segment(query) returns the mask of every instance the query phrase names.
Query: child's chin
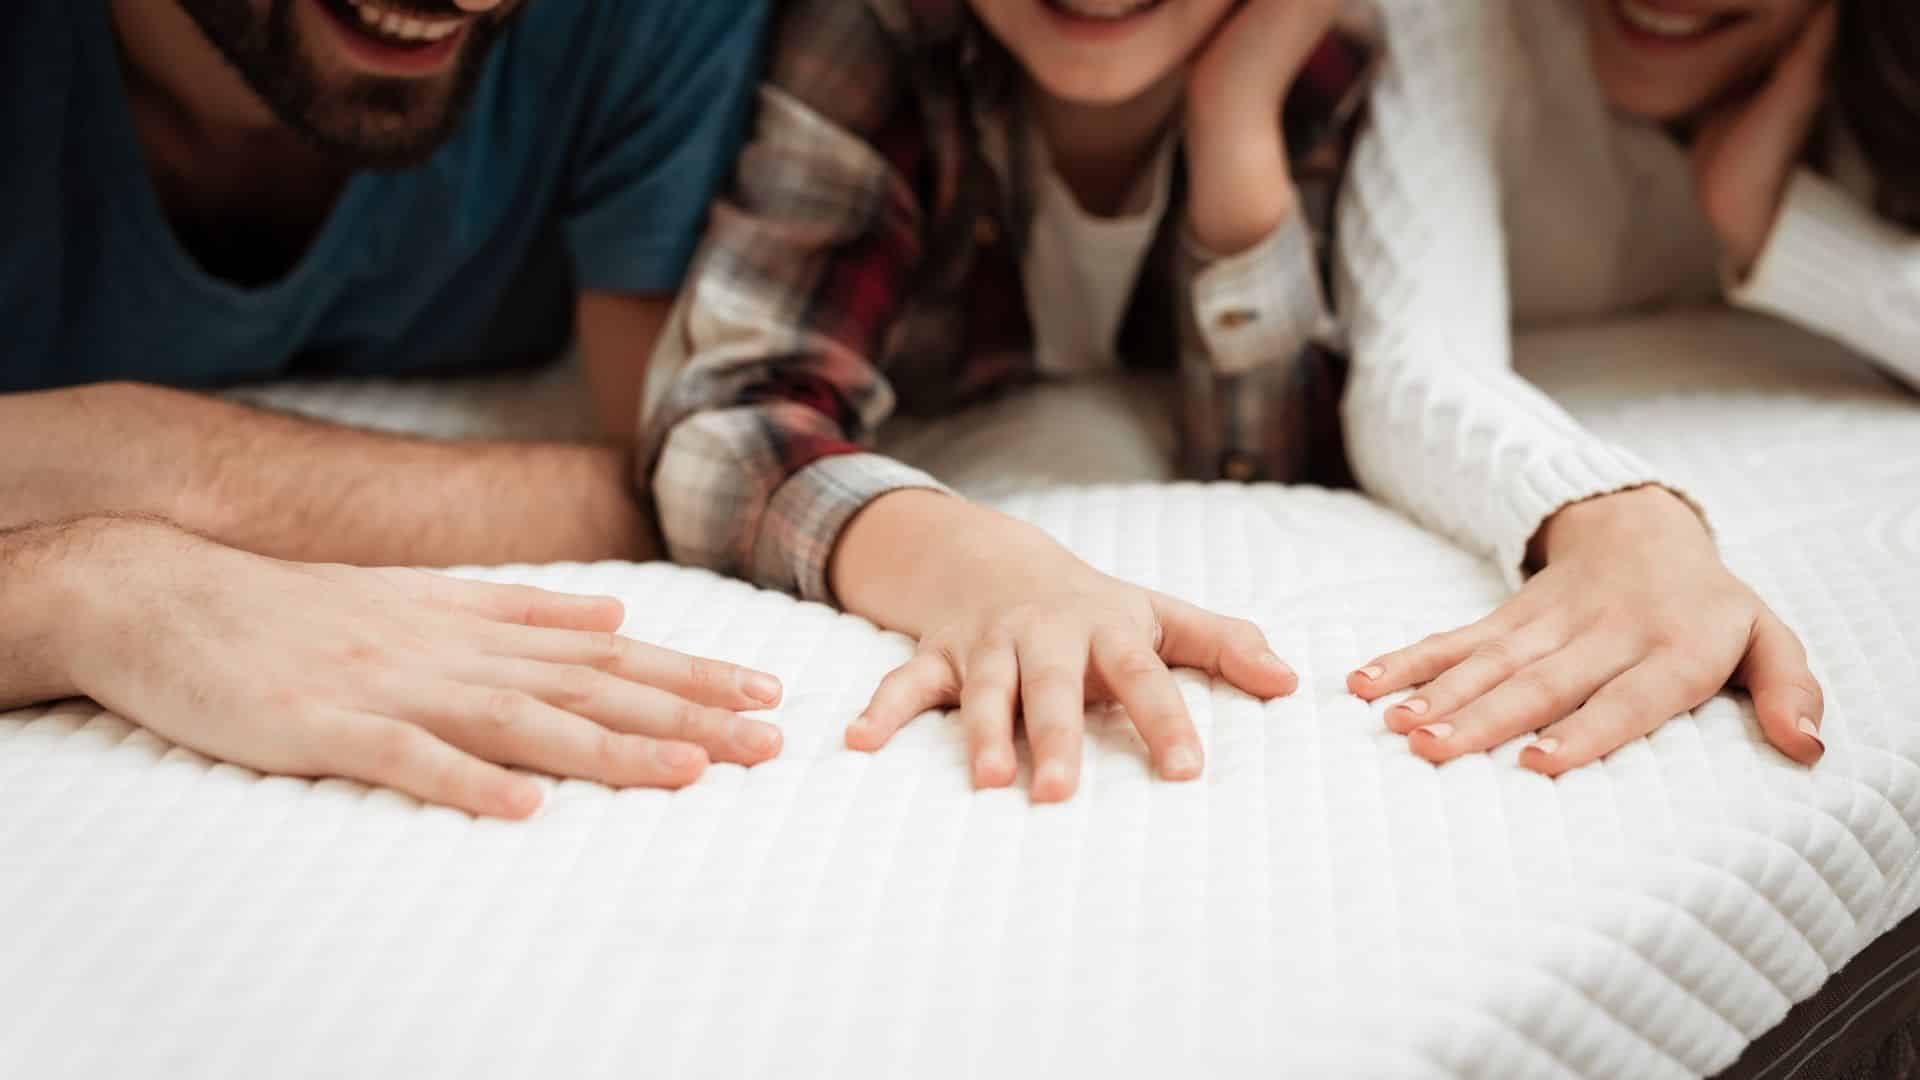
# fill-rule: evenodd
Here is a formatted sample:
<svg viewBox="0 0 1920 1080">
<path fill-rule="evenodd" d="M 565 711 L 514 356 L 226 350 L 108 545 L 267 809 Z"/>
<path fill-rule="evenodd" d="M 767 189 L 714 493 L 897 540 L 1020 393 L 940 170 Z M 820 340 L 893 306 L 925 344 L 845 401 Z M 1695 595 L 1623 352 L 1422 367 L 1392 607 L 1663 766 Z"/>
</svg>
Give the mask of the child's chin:
<svg viewBox="0 0 1920 1080">
<path fill-rule="evenodd" d="M 1169 72 L 1072 67 L 1050 70 L 1029 69 L 1033 78 L 1048 94 L 1059 100 L 1085 107 L 1112 107 L 1130 103 L 1160 84 Z"/>
</svg>

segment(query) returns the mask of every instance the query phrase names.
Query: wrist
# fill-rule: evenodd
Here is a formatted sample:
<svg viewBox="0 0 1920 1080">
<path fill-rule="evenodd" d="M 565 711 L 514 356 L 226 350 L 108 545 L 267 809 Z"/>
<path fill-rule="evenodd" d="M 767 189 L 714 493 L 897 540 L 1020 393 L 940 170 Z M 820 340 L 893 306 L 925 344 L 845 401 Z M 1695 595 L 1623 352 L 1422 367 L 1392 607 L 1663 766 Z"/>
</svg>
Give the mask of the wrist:
<svg viewBox="0 0 1920 1080">
<path fill-rule="evenodd" d="M 1623 549 L 1651 544 L 1670 549 L 1714 552 L 1713 538 L 1695 509 L 1673 492 L 1660 486 L 1648 486 L 1602 496 L 1565 507 L 1548 520 L 1534 541 L 1539 563 L 1550 564 L 1598 553 L 1604 558 Z"/>
<path fill-rule="evenodd" d="M 1278 124 L 1271 121 L 1237 131 L 1189 125 L 1187 152 L 1190 181 L 1187 203 L 1187 226 L 1194 240 L 1205 250 L 1223 256 L 1236 255 L 1253 248 L 1290 219 L 1297 210 L 1297 196 Z"/>
<path fill-rule="evenodd" d="M 836 545 L 829 568 L 829 581 L 843 608 L 887 628 L 919 637 L 957 612 L 1004 602 L 1003 594 L 1022 592 L 1027 581 L 1040 586 L 1081 564 L 1039 528 L 946 493 L 915 489 L 891 492 L 876 499 L 851 520 Z"/>
<path fill-rule="evenodd" d="M 148 519 L 90 515 L 61 523 L 30 526 L 0 535 L 0 609 L 5 611 L 6 625 L 0 629 L 0 655 L 8 660 L 0 675 L 0 707 L 49 701 L 89 692 L 77 669 L 87 650 L 100 650 L 111 639 L 115 593 L 101 564 L 135 529 L 174 530 Z"/>
</svg>

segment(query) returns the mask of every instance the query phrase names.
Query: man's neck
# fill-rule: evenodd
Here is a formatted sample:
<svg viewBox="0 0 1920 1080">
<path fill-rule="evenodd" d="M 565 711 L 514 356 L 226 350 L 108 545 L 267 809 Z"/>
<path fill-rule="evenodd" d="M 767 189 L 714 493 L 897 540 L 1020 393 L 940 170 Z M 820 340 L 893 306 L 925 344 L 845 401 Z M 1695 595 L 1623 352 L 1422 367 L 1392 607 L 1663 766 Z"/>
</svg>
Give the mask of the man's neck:
<svg viewBox="0 0 1920 1080">
<path fill-rule="evenodd" d="M 352 175 L 280 121 L 174 0 L 112 0 L 111 11 L 124 67 L 130 109 L 159 199 L 183 245 L 212 273 L 250 283 L 276 276 L 296 262 Z M 253 237 L 256 250 L 208 252 L 199 241 L 209 236 Z"/>
<path fill-rule="evenodd" d="M 1118 215 L 1156 151 L 1181 101 L 1185 83 L 1185 72 L 1181 70 L 1127 103 L 1093 106 L 1061 100 L 1030 81 L 1028 95 L 1039 131 L 1044 138 L 1055 169 L 1087 213 L 1109 217 Z"/>
</svg>

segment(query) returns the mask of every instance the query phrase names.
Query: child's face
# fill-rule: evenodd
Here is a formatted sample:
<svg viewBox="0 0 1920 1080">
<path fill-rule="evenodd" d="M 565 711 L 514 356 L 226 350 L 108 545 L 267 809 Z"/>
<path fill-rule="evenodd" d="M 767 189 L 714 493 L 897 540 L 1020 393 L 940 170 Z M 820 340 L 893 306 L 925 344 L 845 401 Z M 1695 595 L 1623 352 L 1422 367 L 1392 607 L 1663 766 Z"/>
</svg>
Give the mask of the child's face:
<svg viewBox="0 0 1920 1080">
<path fill-rule="evenodd" d="M 1131 101 L 1174 74 L 1207 40 L 1241 0 L 969 0 L 977 15 L 1045 91 L 1063 100 L 1090 105 L 1113 105 Z"/>
<path fill-rule="evenodd" d="M 1768 70 L 1795 39 L 1823 0 L 1585 0 L 1593 64 L 1610 103 L 1619 110 L 1651 120 L 1672 121 L 1692 117 Z"/>
</svg>

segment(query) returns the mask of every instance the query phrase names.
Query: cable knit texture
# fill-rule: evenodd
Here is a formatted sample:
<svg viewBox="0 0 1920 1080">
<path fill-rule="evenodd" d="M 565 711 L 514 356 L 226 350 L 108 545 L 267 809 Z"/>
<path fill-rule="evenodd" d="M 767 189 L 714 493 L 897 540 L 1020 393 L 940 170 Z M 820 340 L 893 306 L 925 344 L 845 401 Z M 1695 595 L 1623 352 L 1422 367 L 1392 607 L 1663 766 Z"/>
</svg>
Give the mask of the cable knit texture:
<svg viewBox="0 0 1920 1080">
<path fill-rule="evenodd" d="M 1489 0 L 1483 3 L 1388 0 L 1389 58 L 1374 97 L 1371 126 L 1358 149 L 1339 226 L 1337 286 L 1354 356 L 1345 413 L 1351 462 L 1363 487 L 1428 526 L 1497 561 L 1511 585 L 1520 583 L 1528 542 L 1551 515 L 1572 502 L 1651 483 L 1675 486 L 1636 456 L 1589 434 L 1511 369 L 1511 327 L 1578 320 L 1726 298 L 1840 339 L 1912 382 L 1920 383 L 1920 255 L 1912 237 L 1875 220 L 1865 207 L 1866 178 L 1857 168 L 1843 187 L 1810 174 L 1796 178 L 1767 253 L 1745 286 L 1726 295 L 1715 237 L 1697 205 L 1687 151 L 1659 128 L 1626 120 L 1609 109 L 1590 67 L 1584 20 L 1576 0 Z"/>
</svg>

